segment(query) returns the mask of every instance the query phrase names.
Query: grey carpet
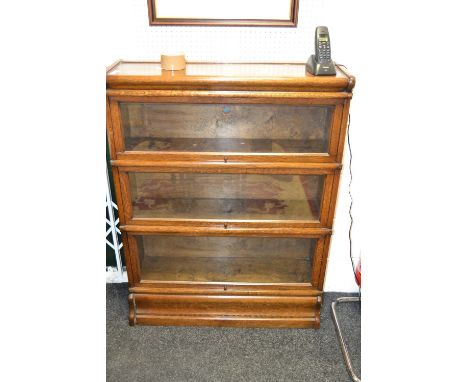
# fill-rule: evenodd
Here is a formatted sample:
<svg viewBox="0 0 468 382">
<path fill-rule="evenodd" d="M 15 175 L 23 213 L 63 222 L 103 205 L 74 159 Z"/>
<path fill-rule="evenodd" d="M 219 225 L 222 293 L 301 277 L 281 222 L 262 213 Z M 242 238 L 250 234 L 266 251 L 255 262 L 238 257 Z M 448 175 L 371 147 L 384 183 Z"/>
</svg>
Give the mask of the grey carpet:
<svg viewBox="0 0 468 382">
<path fill-rule="evenodd" d="M 331 315 L 331 302 L 342 293 L 325 293 L 320 329 L 276 329 L 173 327 L 158 327 L 138 326 L 132 327 L 128 326 L 127 284 L 107 284 L 107 382 L 180 381 L 234 381 L 238 382 L 269 381 L 322 381 L 327 382 L 350 381 L 340 349 Z M 354 303 L 338 305 L 338 313 L 356 372 L 360 376 L 360 306 Z"/>
</svg>

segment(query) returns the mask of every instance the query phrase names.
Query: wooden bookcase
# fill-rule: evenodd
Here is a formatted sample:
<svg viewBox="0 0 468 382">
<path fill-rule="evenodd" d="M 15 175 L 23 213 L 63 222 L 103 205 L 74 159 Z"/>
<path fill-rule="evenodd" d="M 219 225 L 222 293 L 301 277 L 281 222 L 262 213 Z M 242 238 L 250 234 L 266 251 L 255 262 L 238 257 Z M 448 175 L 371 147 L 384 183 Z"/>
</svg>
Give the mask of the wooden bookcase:
<svg viewBox="0 0 468 382">
<path fill-rule="evenodd" d="M 129 283 L 129 324 L 276 327 L 319 327 L 323 285 L 332 230 L 350 102 L 355 80 L 340 65 L 334 77 L 316 77 L 306 73 L 304 64 L 188 64 L 184 71 L 162 72 L 159 63 L 118 61 L 107 69 L 107 127 Z"/>
</svg>

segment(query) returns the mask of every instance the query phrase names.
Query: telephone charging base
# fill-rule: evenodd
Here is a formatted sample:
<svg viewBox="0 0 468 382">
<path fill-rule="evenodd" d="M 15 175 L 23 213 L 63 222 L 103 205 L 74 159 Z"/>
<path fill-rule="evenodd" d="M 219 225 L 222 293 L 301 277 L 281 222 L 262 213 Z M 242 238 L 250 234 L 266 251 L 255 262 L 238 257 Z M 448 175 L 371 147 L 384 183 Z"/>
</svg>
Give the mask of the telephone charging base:
<svg viewBox="0 0 468 382">
<path fill-rule="evenodd" d="M 316 76 L 331 76 L 336 75 L 335 65 L 332 61 L 325 63 L 320 63 L 315 60 L 315 55 L 311 55 L 308 60 L 306 64 L 306 70 L 310 73 Z"/>
</svg>

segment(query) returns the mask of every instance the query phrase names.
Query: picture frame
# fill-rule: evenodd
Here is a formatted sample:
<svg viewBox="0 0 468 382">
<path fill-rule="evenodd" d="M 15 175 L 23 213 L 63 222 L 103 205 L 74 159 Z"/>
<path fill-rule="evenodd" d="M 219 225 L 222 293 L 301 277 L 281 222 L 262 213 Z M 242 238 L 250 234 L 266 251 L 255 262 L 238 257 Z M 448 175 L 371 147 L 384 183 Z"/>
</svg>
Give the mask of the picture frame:
<svg viewBox="0 0 468 382">
<path fill-rule="evenodd" d="M 148 6 L 149 26 L 175 25 L 184 26 L 196 25 L 201 26 L 254 26 L 277 27 L 297 27 L 299 0 L 237 0 L 234 2 L 230 0 L 148 0 Z"/>
</svg>

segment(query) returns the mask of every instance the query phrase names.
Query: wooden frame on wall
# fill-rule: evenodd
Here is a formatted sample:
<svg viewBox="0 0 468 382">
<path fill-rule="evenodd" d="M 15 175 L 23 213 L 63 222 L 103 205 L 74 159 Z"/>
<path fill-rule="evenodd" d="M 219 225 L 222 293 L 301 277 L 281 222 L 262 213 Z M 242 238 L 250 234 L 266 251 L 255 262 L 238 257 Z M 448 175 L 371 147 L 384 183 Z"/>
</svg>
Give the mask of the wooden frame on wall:
<svg viewBox="0 0 468 382">
<path fill-rule="evenodd" d="M 170 25 L 226 26 L 256 26 L 297 27 L 298 15 L 299 0 L 239 0 L 234 2 L 230 1 L 212 0 L 148 0 L 149 26 Z"/>
</svg>

